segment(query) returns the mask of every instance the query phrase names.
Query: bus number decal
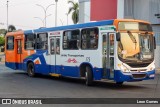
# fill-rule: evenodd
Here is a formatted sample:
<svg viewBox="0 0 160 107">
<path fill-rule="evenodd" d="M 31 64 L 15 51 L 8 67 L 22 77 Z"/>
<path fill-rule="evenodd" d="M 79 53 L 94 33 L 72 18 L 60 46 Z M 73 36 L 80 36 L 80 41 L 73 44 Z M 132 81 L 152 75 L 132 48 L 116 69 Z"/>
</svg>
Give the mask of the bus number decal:
<svg viewBox="0 0 160 107">
<path fill-rule="evenodd" d="M 90 57 L 86 57 L 86 62 L 90 62 Z"/>
</svg>

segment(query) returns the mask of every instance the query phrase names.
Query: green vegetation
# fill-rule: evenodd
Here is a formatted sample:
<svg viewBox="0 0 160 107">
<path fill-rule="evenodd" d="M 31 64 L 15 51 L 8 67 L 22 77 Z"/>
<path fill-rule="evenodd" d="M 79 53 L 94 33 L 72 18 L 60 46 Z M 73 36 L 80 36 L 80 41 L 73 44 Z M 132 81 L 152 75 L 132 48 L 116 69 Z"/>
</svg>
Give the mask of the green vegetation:
<svg viewBox="0 0 160 107">
<path fill-rule="evenodd" d="M 68 0 L 68 4 L 69 4 L 71 3 L 72 5 L 73 6 L 69 8 L 68 14 L 70 14 L 72 11 L 72 20 L 74 24 L 77 24 L 79 20 L 79 4 L 74 2 L 70 0 L 69 2 Z"/>
<path fill-rule="evenodd" d="M 5 42 L 5 37 L 0 36 L 0 46 L 4 46 Z"/>
<path fill-rule="evenodd" d="M 8 32 L 11 32 L 16 30 L 16 27 L 13 25 L 9 25 L 8 28 Z"/>
</svg>

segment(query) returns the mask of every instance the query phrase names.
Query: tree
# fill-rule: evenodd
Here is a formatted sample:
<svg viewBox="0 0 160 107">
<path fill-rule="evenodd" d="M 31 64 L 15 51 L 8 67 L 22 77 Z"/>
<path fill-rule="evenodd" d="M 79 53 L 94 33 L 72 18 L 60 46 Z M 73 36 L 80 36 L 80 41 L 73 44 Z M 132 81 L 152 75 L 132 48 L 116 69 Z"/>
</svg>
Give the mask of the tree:
<svg viewBox="0 0 160 107">
<path fill-rule="evenodd" d="M 5 42 L 5 38 L 1 36 L 0 37 L 0 46 L 4 46 Z"/>
<path fill-rule="evenodd" d="M 13 25 L 9 25 L 8 28 L 8 32 L 11 32 L 16 30 L 16 27 Z"/>
<path fill-rule="evenodd" d="M 5 36 L 7 32 L 7 30 L 5 29 L 0 29 L 0 36 Z"/>
<path fill-rule="evenodd" d="M 70 14 L 72 11 L 72 20 L 74 24 L 77 24 L 79 20 L 79 4 L 74 2 L 70 0 L 69 2 L 68 0 L 68 4 L 69 4 L 71 3 L 72 5 L 73 6 L 69 8 L 68 14 Z"/>
</svg>

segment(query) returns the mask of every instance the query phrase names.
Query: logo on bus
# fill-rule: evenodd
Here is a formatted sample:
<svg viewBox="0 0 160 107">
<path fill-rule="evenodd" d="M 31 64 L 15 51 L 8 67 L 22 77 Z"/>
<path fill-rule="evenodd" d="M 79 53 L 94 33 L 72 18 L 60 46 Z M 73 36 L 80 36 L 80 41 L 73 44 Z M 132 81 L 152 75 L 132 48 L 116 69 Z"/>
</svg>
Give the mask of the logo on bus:
<svg viewBox="0 0 160 107">
<path fill-rule="evenodd" d="M 73 59 L 69 58 L 66 62 L 71 63 L 77 63 L 77 61 L 74 57 Z"/>
</svg>

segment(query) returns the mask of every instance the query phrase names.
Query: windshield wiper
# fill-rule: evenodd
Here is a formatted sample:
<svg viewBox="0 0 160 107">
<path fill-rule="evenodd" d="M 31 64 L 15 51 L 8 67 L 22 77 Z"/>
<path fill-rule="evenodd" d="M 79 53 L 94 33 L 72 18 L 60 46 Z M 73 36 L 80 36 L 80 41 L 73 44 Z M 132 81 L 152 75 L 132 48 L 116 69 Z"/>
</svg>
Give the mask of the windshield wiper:
<svg viewBox="0 0 160 107">
<path fill-rule="evenodd" d="M 127 31 L 128 34 L 133 43 L 135 43 L 135 51 L 136 49 L 137 42 L 136 39 L 130 31 Z"/>
</svg>

